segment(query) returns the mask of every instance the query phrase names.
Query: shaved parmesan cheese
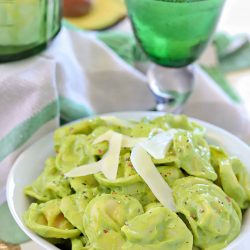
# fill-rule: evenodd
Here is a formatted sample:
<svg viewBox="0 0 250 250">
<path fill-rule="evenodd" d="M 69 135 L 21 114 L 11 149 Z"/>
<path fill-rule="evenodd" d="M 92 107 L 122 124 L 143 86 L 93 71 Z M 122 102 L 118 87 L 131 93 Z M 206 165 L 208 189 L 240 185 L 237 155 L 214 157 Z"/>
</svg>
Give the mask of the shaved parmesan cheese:
<svg viewBox="0 0 250 250">
<path fill-rule="evenodd" d="M 96 173 L 100 172 L 101 168 L 100 166 L 100 162 L 95 162 L 81 166 L 78 167 L 72 170 L 65 174 L 66 177 L 75 177 L 84 176 L 92 174 L 96 174 Z"/>
<path fill-rule="evenodd" d="M 101 169 L 105 177 L 110 180 L 114 180 L 116 179 L 119 163 L 120 152 L 121 148 L 122 140 L 122 135 L 118 133 L 113 133 L 109 142 L 109 149 L 107 153 L 106 153 L 101 161 Z"/>
<path fill-rule="evenodd" d="M 153 193 L 162 205 L 169 208 L 174 211 L 175 211 L 175 206 L 172 194 L 172 190 L 171 189 L 167 183 L 160 174 L 155 166 L 152 161 L 151 158 L 145 150 L 139 145 L 138 145 L 133 148 L 131 155 L 131 161 L 133 166 L 137 172 L 143 179 L 149 187 Z"/>
<path fill-rule="evenodd" d="M 101 116 L 101 120 L 102 119 L 108 123 L 109 125 L 113 125 L 123 127 L 133 127 L 133 123 L 130 122 L 126 120 L 123 120 L 113 116 Z"/>
<path fill-rule="evenodd" d="M 153 128 L 150 132 L 148 136 L 150 138 L 155 135 L 159 133 L 164 132 L 164 130 L 160 128 Z"/>
<path fill-rule="evenodd" d="M 171 130 L 165 131 L 158 133 L 157 134 L 152 136 L 147 140 L 140 143 L 140 144 L 150 155 L 156 159 L 163 159 L 165 156 L 170 146 L 173 139 L 174 135 L 176 132 L 176 130 L 172 129 Z"/>
<path fill-rule="evenodd" d="M 95 144 L 105 141 L 109 141 L 111 137 L 115 132 L 111 130 L 108 131 L 98 137 L 94 140 L 93 144 Z"/>
<path fill-rule="evenodd" d="M 124 135 L 123 134 L 122 147 L 131 148 L 135 146 L 136 144 L 141 143 L 147 140 L 147 138 L 141 137 L 131 137 Z"/>
<path fill-rule="evenodd" d="M 111 131 L 109 131 L 103 135 L 103 139 L 105 137 L 109 142 L 109 148 L 108 150 L 100 161 L 80 166 L 72 170 L 65 174 L 66 177 L 74 177 L 85 176 L 90 174 L 94 174 L 100 172 L 102 172 L 106 178 L 110 180 L 114 180 L 116 179 L 119 163 L 120 152 L 122 143 L 122 135 L 118 133 Z M 107 138 L 110 137 L 109 139 Z"/>
<path fill-rule="evenodd" d="M 120 134 L 122 137 L 122 147 L 131 148 L 135 146 L 137 144 L 146 140 L 146 138 L 141 138 L 131 137 L 115 132 L 111 130 L 108 131 L 98 137 L 94 140 L 93 144 L 96 144 L 105 141 L 109 141 L 112 135 L 115 134 Z"/>
</svg>

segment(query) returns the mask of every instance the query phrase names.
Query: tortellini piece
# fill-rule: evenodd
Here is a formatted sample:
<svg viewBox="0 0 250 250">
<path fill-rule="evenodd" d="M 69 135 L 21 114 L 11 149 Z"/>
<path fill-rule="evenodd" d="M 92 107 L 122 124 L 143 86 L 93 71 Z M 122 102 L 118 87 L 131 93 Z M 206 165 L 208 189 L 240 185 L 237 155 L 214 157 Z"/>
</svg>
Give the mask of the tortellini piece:
<svg viewBox="0 0 250 250">
<path fill-rule="evenodd" d="M 97 182 L 101 185 L 105 187 L 113 187 L 126 185 L 136 183 L 143 180 L 141 178 L 134 169 L 130 160 L 130 149 L 128 149 L 122 148 L 120 154 L 118 171 L 116 180 L 110 180 L 105 177 L 102 173 L 98 173 L 94 175 Z M 97 146 L 101 143 L 97 143 L 99 144 L 94 144 Z"/>
<path fill-rule="evenodd" d="M 86 176 L 77 177 L 73 178 L 69 178 L 69 182 L 72 189 L 77 193 L 85 194 L 86 197 L 92 198 L 96 196 L 96 195 L 100 193 L 99 186 L 98 182 L 96 180 L 93 175 L 88 175 Z"/>
<path fill-rule="evenodd" d="M 183 178 L 184 176 L 183 172 L 178 168 L 174 166 L 160 166 L 156 168 L 171 188 L 173 186 L 174 182 L 178 179 Z"/>
<path fill-rule="evenodd" d="M 88 138 L 86 135 L 71 135 L 66 138 L 65 139 L 61 146 L 60 151 L 58 154 L 56 158 L 56 165 L 58 169 L 64 173 L 68 172 L 69 171 L 78 166 L 86 164 L 91 162 L 95 162 L 96 160 L 95 156 L 93 153 L 93 147 Z"/>
<path fill-rule="evenodd" d="M 250 204 L 250 180 L 249 175 L 245 167 L 240 160 L 236 157 L 230 157 L 224 150 L 219 147 L 215 146 L 210 146 L 211 158 L 211 162 L 215 169 L 218 175 L 218 179 L 216 182 L 217 185 L 221 186 L 225 193 L 231 197 L 237 202 L 241 209 L 246 209 Z"/>
<path fill-rule="evenodd" d="M 236 201 L 242 209 L 249 207 L 250 203 L 250 183 L 249 176 L 245 168 L 239 159 L 235 157 L 233 157 L 226 160 L 220 162 L 219 167 L 219 173 L 220 177 L 221 185 L 226 194 L 228 195 Z"/>
<path fill-rule="evenodd" d="M 179 166 L 183 169 L 190 175 L 203 178 L 214 181 L 217 179 L 217 175 L 213 167 L 210 162 L 210 150 L 208 145 L 206 141 L 199 135 L 195 135 L 189 132 L 183 131 L 184 132 L 179 132 L 175 134 L 173 142 L 175 152 L 179 162 Z"/>
<path fill-rule="evenodd" d="M 82 236 L 84 237 L 79 237 L 71 239 L 71 250 L 96 250 L 94 249 L 90 246 L 88 244 L 86 237 Z"/>
<path fill-rule="evenodd" d="M 150 133 L 155 127 L 155 125 L 149 120 L 145 118 L 142 119 L 142 120 L 134 125 L 133 128 L 128 129 L 124 129 L 123 127 L 122 133 L 123 133 L 132 137 L 148 137 L 148 136 Z"/>
<path fill-rule="evenodd" d="M 24 221 L 27 226 L 39 235 L 46 238 L 60 238 L 64 239 L 73 238 L 78 236 L 82 233 L 77 229 L 65 218 L 60 209 L 61 200 L 55 199 L 42 204 L 32 203 L 29 208 L 24 215 Z"/>
<path fill-rule="evenodd" d="M 227 159 L 228 157 L 227 153 L 221 148 L 217 146 L 211 145 L 210 146 L 210 161 L 216 172 L 219 173 L 219 166 L 220 162 Z"/>
<path fill-rule="evenodd" d="M 240 208 L 236 202 L 225 194 L 221 188 L 209 181 L 201 178 L 193 177 L 185 177 L 176 181 L 173 188 L 173 194 L 176 206 L 177 212 L 180 213 L 180 217 L 185 221 L 192 231 L 194 238 L 194 245 L 202 249 L 211 250 L 218 250 L 223 248 L 229 244 L 233 239 L 237 237 L 240 232 L 241 222 L 242 217 Z"/>
<path fill-rule="evenodd" d="M 119 162 L 118 177 L 114 180 L 108 180 L 103 174 L 99 173 L 94 175 L 96 179 L 100 184 L 100 185 L 104 186 L 110 190 L 106 192 L 122 194 L 126 195 L 130 195 L 136 198 L 140 201 L 143 206 L 156 201 L 156 198 L 152 192 L 146 184 L 136 172 L 131 163 L 130 158 L 130 151 L 126 149 L 122 149 Z M 160 173 L 169 185 L 172 186 L 172 185 L 176 179 L 184 177 L 184 175 L 180 169 L 174 166 L 158 166 L 157 168 Z"/>
<path fill-rule="evenodd" d="M 65 218 L 72 223 L 70 224 L 74 225 L 77 228 L 83 233 L 84 233 L 84 229 L 82 219 L 83 215 L 87 205 L 90 201 L 91 199 L 80 193 L 78 193 L 62 198 L 60 205 L 60 209 L 62 212 Z"/>
<path fill-rule="evenodd" d="M 54 158 L 50 158 L 46 161 L 45 166 L 45 168 L 41 175 L 33 182 L 31 186 L 27 186 L 24 191 L 25 194 L 36 199 L 37 200 L 41 202 L 45 202 L 50 200 L 53 199 L 64 197 L 70 195 L 72 192 L 68 180 L 64 178 L 64 177 L 60 171 L 55 167 L 55 160 Z"/>
<path fill-rule="evenodd" d="M 160 203 L 158 202 L 152 202 L 154 203 L 150 203 L 145 206 L 144 207 L 144 211 L 146 212 L 153 208 L 162 207 L 164 206 Z"/>
<path fill-rule="evenodd" d="M 173 212 L 167 208 L 163 207 L 153 207 L 143 214 L 137 216 L 131 220 L 130 220 L 122 227 L 122 231 L 125 236 L 126 242 L 121 249 L 126 250 L 167 250 L 192 250 L 193 244 L 193 237 L 190 231 L 182 220 Z"/>
<path fill-rule="evenodd" d="M 196 123 L 189 120 L 187 116 L 183 115 L 179 115 L 177 116 L 170 114 L 166 114 L 166 115 L 155 118 L 152 122 L 154 125 L 154 127 L 160 128 L 166 130 L 174 128 L 176 129 L 180 129 L 192 132 L 195 134 L 203 136 L 205 133 L 205 128 Z"/>
<path fill-rule="evenodd" d="M 122 149 L 120 155 L 117 177 L 115 180 L 110 180 L 106 178 L 105 177 L 102 173 L 95 174 L 95 177 L 97 181 L 98 181 L 100 185 L 110 188 L 111 187 L 117 187 L 126 186 L 140 182 L 142 182 L 141 178 L 134 169 L 130 160 L 130 151 L 126 149 Z"/>
<path fill-rule="evenodd" d="M 91 246 L 92 247 L 97 250 L 108 250 L 113 249 L 117 250 L 122 249 L 122 245 L 124 244 L 124 239 L 121 233 L 121 228 L 126 222 L 134 217 L 143 213 L 143 209 L 141 205 L 138 200 L 132 197 L 126 196 L 124 195 L 106 194 L 93 198 L 87 206 L 83 218 L 83 225 Z"/>
<path fill-rule="evenodd" d="M 146 184 L 142 182 L 139 182 L 137 183 L 125 186 L 111 188 L 111 193 L 127 195 L 129 195 L 135 198 L 144 206 L 148 204 L 156 201 L 156 198 L 150 189 Z"/>
<path fill-rule="evenodd" d="M 64 141 L 67 136 L 81 134 L 86 134 L 86 135 L 90 134 L 93 130 L 99 126 L 107 124 L 102 120 L 99 118 L 95 118 L 97 119 L 88 120 L 84 120 L 77 123 L 75 123 L 61 127 L 56 130 L 54 134 L 54 143 L 55 151 L 58 152 L 59 152 L 61 145 Z"/>
<path fill-rule="evenodd" d="M 136 182 L 138 183 L 130 184 L 111 188 L 111 193 L 115 193 L 127 195 L 130 195 L 134 197 L 139 200 L 142 205 L 145 206 L 150 203 L 156 202 L 157 200 L 156 198 L 148 186 L 143 182 Z M 171 166 L 161 166 L 157 168 L 160 173 L 169 185 L 172 186 L 175 181 L 176 180 L 180 178 L 184 177 L 184 175 L 181 170 L 175 167 Z"/>
<path fill-rule="evenodd" d="M 80 237 L 76 238 L 71 239 L 71 250 L 85 250 L 86 248 L 85 249 L 85 245 L 84 243 Z"/>
</svg>

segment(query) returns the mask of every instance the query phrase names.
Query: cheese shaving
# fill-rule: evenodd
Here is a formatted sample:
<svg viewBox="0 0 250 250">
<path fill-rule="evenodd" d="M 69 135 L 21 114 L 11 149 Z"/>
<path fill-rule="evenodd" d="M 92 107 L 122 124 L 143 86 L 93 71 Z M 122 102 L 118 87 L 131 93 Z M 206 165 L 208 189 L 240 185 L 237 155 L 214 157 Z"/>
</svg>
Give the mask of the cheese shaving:
<svg viewBox="0 0 250 250">
<path fill-rule="evenodd" d="M 123 127 L 133 127 L 133 123 L 130 122 L 126 120 L 123 120 L 113 116 L 101 116 L 101 119 L 105 121 L 106 122 L 108 123 L 106 124 L 113 125 Z"/>
<path fill-rule="evenodd" d="M 135 146 L 137 144 L 146 141 L 146 138 L 142 137 L 129 137 L 129 136 L 118 133 L 111 130 L 108 131 L 98 137 L 94 140 L 93 144 L 96 144 L 105 141 L 109 141 L 112 135 L 115 134 L 120 134 L 122 137 L 122 147 L 131 148 Z"/>
<path fill-rule="evenodd" d="M 147 138 L 141 137 L 131 137 L 124 135 L 123 134 L 122 147 L 129 148 L 131 148 L 135 146 L 139 143 L 141 143 L 147 140 Z"/>
<path fill-rule="evenodd" d="M 105 177 L 110 180 L 114 180 L 116 179 L 119 163 L 120 152 L 121 148 L 122 140 L 122 135 L 118 133 L 114 133 L 111 137 L 111 138 L 109 142 L 109 149 L 107 153 L 106 153 L 101 161 L 101 169 Z"/>
<path fill-rule="evenodd" d="M 113 135 L 114 131 L 110 130 L 108 130 L 108 131 L 104 133 L 98 137 L 94 140 L 93 144 L 96 144 L 104 141 L 108 141 L 110 140 L 112 135 Z"/>
<path fill-rule="evenodd" d="M 100 162 L 95 162 L 88 164 L 75 168 L 67 173 L 65 173 L 65 176 L 68 177 L 75 177 L 84 176 L 92 174 L 95 174 L 101 171 L 101 169 Z"/>
<path fill-rule="evenodd" d="M 152 161 L 151 158 L 141 145 L 138 145 L 133 148 L 131 155 L 131 161 L 133 166 L 139 175 L 140 175 L 156 197 L 162 205 L 169 208 L 174 211 L 175 211 L 175 206 L 172 194 L 172 190 L 171 189 L 167 183 L 160 174 L 155 166 Z"/>
<path fill-rule="evenodd" d="M 160 132 L 152 136 L 147 140 L 140 143 L 140 144 L 150 155 L 156 159 L 163 159 L 165 156 L 170 146 L 173 139 L 174 135 L 176 132 L 176 130 L 172 129 L 171 130 L 165 131 Z"/>
<path fill-rule="evenodd" d="M 66 177 L 74 177 L 85 176 L 90 174 L 94 174 L 100 172 L 102 172 L 106 178 L 110 180 L 114 180 L 116 179 L 119 163 L 120 152 L 122 141 L 122 135 L 118 133 L 112 131 L 108 131 L 104 137 L 106 138 L 110 136 L 109 140 L 108 138 L 109 144 L 109 148 L 108 150 L 100 161 L 80 166 L 72 170 L 65 174 Z"/>
</svg>

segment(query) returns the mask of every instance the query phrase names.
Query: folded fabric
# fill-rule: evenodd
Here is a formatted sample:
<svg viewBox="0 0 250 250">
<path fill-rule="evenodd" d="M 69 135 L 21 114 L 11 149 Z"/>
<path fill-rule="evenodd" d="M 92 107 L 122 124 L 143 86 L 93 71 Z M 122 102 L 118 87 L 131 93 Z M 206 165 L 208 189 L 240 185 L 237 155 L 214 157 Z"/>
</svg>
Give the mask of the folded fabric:
<svg viewBox="0 0 250 250">
<path fill-rule="evenodd" d="M 219 33 L 214 36 L 213 43 L 217 53 L 218 63 L 214 65 L 208 65 L 204 61 L 200 64 L 203 68 L 214 81 L 217 84 L 227 93 L 232 100 L 236 102 L 240 102 L 240 98 L 236 91 L 233 89 L 226 79 L 225 74 L 243 69 L 247 69 L 250 68 L 250 44 L 249 39 L 247 35 L 242 35 L 230 36 L 223 33 Z M 98 33 L 98 38 L 102 40 L 106 44 L 128 63 L 135 66 L 139 62 L 145 62 L 148 60 L 136 42 L 134 36 L 131 34 L 111 31 L 111 32 Z"/>
<path fill-rule="evenodd" d="M 7 176 L 15 160 L 25 148 L 50 131 L 59 126 L 61 120 L 67 122 L 97 113 L 127 110 L 148 110 L 155 106 L 153 97 L 147 85 L 147 80 L 144 74 L 133 67 L 134 62 L 144 62 L 145 58 L 133 41 L 127 40 L 126 36 L 114 36 L 110 38 L 99 35 L 97 40 L 96 34 L 76 31 L 63 28 L 58 36 L 47 50 L 40 54 L 31 58 L 17 62 L 0 65 L 0 120 L 0 204 L 5 201 L 4 192 Z M 249 120 L 242 105 L 232 100 L 200 67 L 196 65 L 195 70 L 196 80 L 193 92 L 184 110 L 185 114 L 202 119 L 223 127 L 250 142 Z M 0 240 L 5 240 L 4 234 L 1 228 L 0 233 Z M 125 43 L 125 47 L 120 45 Z"/>
<path fill-rule="evenodd" d="M 228 35 L 224 33 L 218 33 L 215 37 L 214 42 L 213 42 L 216 48 L 218 56 L 220 68 L 223 73 L 227 73 L 250 68 L 250 40 L 249 36 L 245 34 L 241 34 L 233 36 Z"/>
</svg>

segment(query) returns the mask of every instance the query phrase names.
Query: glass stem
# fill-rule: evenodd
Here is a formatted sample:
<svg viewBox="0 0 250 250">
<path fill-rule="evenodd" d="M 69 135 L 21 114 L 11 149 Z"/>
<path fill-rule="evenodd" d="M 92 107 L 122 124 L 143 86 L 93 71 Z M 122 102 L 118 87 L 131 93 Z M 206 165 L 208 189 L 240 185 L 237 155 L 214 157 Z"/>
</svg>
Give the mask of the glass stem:
<svg viewBox="0 0 250 250">
<path fill-rule="evenodd" d="M 154 96 L 156 101 L 156 105 L 155 109 L 158 111 L 162 111 L 170 113 L 181 113 L 183 106 L 187 100 L 190 95 L 192 91 L 194 80 L 194 76 L 193 72 L 192 67 L 176 68 L 168 68 L 160 66 L 155 64 L 150 64 L 149 68 L 147 73 L 149 86 Z"/>
</svg>

